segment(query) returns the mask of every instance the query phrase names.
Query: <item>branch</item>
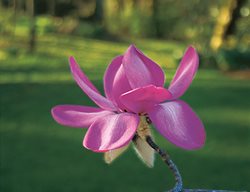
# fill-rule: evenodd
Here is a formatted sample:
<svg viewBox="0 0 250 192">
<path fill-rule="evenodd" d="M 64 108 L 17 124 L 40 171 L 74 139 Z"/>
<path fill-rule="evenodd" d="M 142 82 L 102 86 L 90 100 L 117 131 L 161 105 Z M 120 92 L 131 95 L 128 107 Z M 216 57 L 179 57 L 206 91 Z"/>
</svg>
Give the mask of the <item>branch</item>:
<svg viewBox="0 0 250 192">
<path fill-rule="evenodd" d="M 146 141 L 149 145 L 152 148 L 160 155 L 163 161 L 167 164 L 169 168 L 172 172 L 174 175 L 176 183 L 173 189 L 170 190 L 170 192 L 177 192 L 182 191 L 183 184 L 182 182 L 182 178 L 177 167 L 170 158 L 170 157 L 167 153 L 160 149 L 160 147 L 154 142 L 150 136 L 147 136 L 146 139 Z"/>
</svg>

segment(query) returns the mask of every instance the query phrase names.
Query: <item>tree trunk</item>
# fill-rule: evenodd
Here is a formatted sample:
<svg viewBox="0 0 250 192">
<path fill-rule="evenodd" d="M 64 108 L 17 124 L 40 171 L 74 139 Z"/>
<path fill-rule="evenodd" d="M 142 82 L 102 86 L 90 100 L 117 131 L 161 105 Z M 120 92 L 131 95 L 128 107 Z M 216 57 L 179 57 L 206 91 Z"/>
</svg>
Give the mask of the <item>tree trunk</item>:
<svg viewBox="0 0 250 192">
<path fill-rule="evenodd" d="M 236 23 L 240 16 L 240 10 L 246 1 L 247 0 L 228 0 L 224 6 L 222 7 L 221 7 L 219 15 L 215 26 L 213 35 L 210 42 L 210 47 L 211 45 L 212 50 L 217 51 L 222 45 L 228 36 L 233 34 L 235 31 L 236 27 Z"/>
<path fill-rule="evenodd" d="M 13 29 L 12 34 L 13 32 L 13 36 L 15 36 L 16 24 L 16 22 L 17 10 L 18 12 L 17 7 L 17 0 L 14 0 L 13 3 L 13 13 L 12 17 Z"/>
<path fill-rule="evenodd" d="M 231 19 L 229 23 L 225 32 L 224 38 L 226 39 L 229 35 L 233 35 L 234 34 L 236 30 L 236 26 L 237 20 L 241 17 L 240 15 L 240 11 L 242 7 L 243 7 L 246 2 L 246 0 L 236 0 L 235 4 L 235 8 L 233 9 Z"/>
<path fill-rule="evenodd" d="M 159 10 L 158 7 L 159 1 L 157 0 L 153 0 L 153 4 L 152 7 L 153 5 L 152 9 L 153 9 L 152 17 L 155 28 L 155 34 L 157 38 L 162 38 L 163 36 L 163 35 L 160 29 L 160 21 L 158 15 Z"/>
<path fill-rule="evenodd" d="M 30 26 L 29 43 L 29 47 L 28 51 L 31 53 L 33 53 L 35 49 L 36 32 L 35 19 L 35 11 L 34 0 L 27 0 L 26 3 L 27 3 L 26 5 L 28 13 L 30 17 Z"/>
<path fill-rule="evenodd" d="M 48 7 L 48 11 L 50 15 L 54 16 L 55 14 L 56 0 L 49 0 L 47 1 L 48 5 L 47 3 Z"/>
<path fill-rule="evenodd" d="M 95 11 L 93 17 L 95 22 L 100 23 L 102 24 L 103 22 L 103 8 L 104 0 L 96 0 L 96 6 Z"/>
</svg>

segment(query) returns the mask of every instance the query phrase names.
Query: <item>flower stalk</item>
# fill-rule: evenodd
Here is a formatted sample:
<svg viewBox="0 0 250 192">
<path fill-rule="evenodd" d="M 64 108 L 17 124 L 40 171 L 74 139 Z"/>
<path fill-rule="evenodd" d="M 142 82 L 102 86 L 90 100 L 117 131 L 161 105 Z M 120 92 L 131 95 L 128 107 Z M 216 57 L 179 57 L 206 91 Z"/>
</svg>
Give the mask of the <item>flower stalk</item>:
<svg viewBox="0 0 250 192">
<path fill-rule="evenodd" d="M 182 178 L 180 173 L 177 167 L 174 163 L 170 158 L 170 156 L 159 147 L 153 140 L 150 136 L 147 136 L 146 139 L 146 141 L 150 147 L 152 147 L 155 151 L 156 152 L 160 155 L 162 159 L 167 165 L 172 172 L 175 178 L 176 183 L 173 189 L 169 190 L 172 192 L 177 192 L 182 191 L 183 184 L 182 182 Z"/>
</svg>

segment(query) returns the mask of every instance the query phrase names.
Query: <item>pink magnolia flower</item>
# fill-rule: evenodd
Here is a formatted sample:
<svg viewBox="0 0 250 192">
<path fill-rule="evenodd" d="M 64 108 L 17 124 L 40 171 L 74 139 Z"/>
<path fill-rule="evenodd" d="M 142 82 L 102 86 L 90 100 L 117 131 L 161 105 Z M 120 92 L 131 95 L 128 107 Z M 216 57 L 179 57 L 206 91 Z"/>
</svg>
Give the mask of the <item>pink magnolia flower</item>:
<svg viewBox="0 0 250 192">
<path fill-rule="evenodd" d="M 69 59 L 71 71 L 76 82 L 80 87 L 99 107 L 94 107 L 74 105 L 61 105 L 55 106 L 52 110 L 52 116 L 58 123 L 67 126 L 83 128 L 88 126 L 88 130 L 83 140 L 83 144 L 86 148 L 96 152 L 104 152 L 120 148 L 127 145 L 133 138 L 137 130 L 140 120 L 140 116 L 147 115 L 161 135 L 177 146 L 189 150 L 199 148 L 203 146 L 205 139 L 205 132 L 202 122 L 192 109 L 185 102 L 177 99 L 182 96 L 189 86 L 197 70 L 199 61 L 197 53 L 193 47 L 189 47 L 185 53 L 182 59 L 175 75 L 168 88 L 164 88 L 165 77 L 163 71 L 157 64 L 147 57 L 132 44 L 124 54 L 113 59 L 106 71 L 104 77 L 104 89 L 106 97 L 102 96 L 95 87 L 81 70 L 73 57 Z"/>
</svg>

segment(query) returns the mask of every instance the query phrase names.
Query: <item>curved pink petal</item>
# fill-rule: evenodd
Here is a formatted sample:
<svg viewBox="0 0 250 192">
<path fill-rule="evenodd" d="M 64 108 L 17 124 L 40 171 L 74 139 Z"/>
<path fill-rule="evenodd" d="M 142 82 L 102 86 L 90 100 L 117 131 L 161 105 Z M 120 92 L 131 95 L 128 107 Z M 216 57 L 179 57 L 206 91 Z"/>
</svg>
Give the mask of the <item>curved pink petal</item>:
<svg viewBox="0 0 250 192">
<path fill-rule="evenodd" d="M 108 115 L 113 114 L 113 112 L 107 111 L 99 108 L 83 106 L 73 105 L 59 105 L 54 107 L 53 107 L 51 111 L 52 115 L 56 122 L 62 125 L 67 126 L 83 128 L 84 127 L 89 127 L 96 119 L 107 116 Z"/>
<path fill-rule="evenodd" d="M 119 97 L 122 94 L 132 89 L 131 88 L 129 84 L 129 83 L 124 71 L 124 66 L 123 68 L 122 62 L 123 56 L 119 56 L 115 58 L 114 58 L 111 63 L 108 67 L 104 75 L 104 90 L 107 98 L 109 99 L 118 105 L 119 108 L 122 109 L 124 108 L 123 104 L 120 102 Z"/>
<path fill-rule="evenodd" d="M 157 129 L 164 137 L 177 146 L 189 150 L 196 149 L 202 147 L 204 144 L 206 136 L 203 124 L 199 118 L 195 113 L 189 106 L 189 105 L 182 101 L 178 100 L 179 101 L 167 102 L 156 106 L 153 110 L 148 113 L 151 120 Z"/>
<path fill-rule="evenodd" d="M 198 68 L 199 62 L 199 58 L 197 53 L 195 49 L 191 45 L 186 51 L 175 74 L 173 80 L 172 80 L 168 89 L 172 94 L 174 99 L 178 98 L 183 95 L 190 85 Z"/>
<path fill-rule="evenodd" d="M 119 114 L 109 115 L 104 118 L 97 119 L 90 127 L 87 132 L 84 139 L 83 144 L 85 147 L 93 151 L 98 152 L 104 152 L 110 150 L 116 149 L 126 145 L 127 144 L 131 141 L 135 133 L 139 123 L 139 116 L 138 116 L 134 114 L 126 113 L 123 113 Z"/>
<path fill-rule="evenodd" d="M 121 95 L 120 99 L 125 106 L 128 111 L 131 111 L 135 113 L 139 113 L 146 112 L 157 104 L 171 98 L 171 93 L 167 90 L 161 87 L 157 87 L 153 85 L 149 85 L 144 87 L 135 89 Z"/>
<path fill-rule="evenodd" d="M 104 109 L 111 110 L 116 110 L 116 108 L 111 101 L 101 95 L 95 87 L 90 81 L 87 77 L 81 70 L 79 66 L 73 57 L 70 57 L 69 59 L 71 71 L 74 78 L 77 83 L 85 93 L 86 94 L 100 107 Z"/>
<path fill-rule="evenodd" d="M 124 69 L 129 82 L 131 87 L 134 89 L 140 87 L 146 86 L 152 84 L 159 87 L 163 87 L 164 85 L 165 78 L 164 73 L 160 67 L 157 64 L 147 57 L 133 45 L 131 45 L 128 49 L 124 55 L 123 62 Z"/>
</svg>

